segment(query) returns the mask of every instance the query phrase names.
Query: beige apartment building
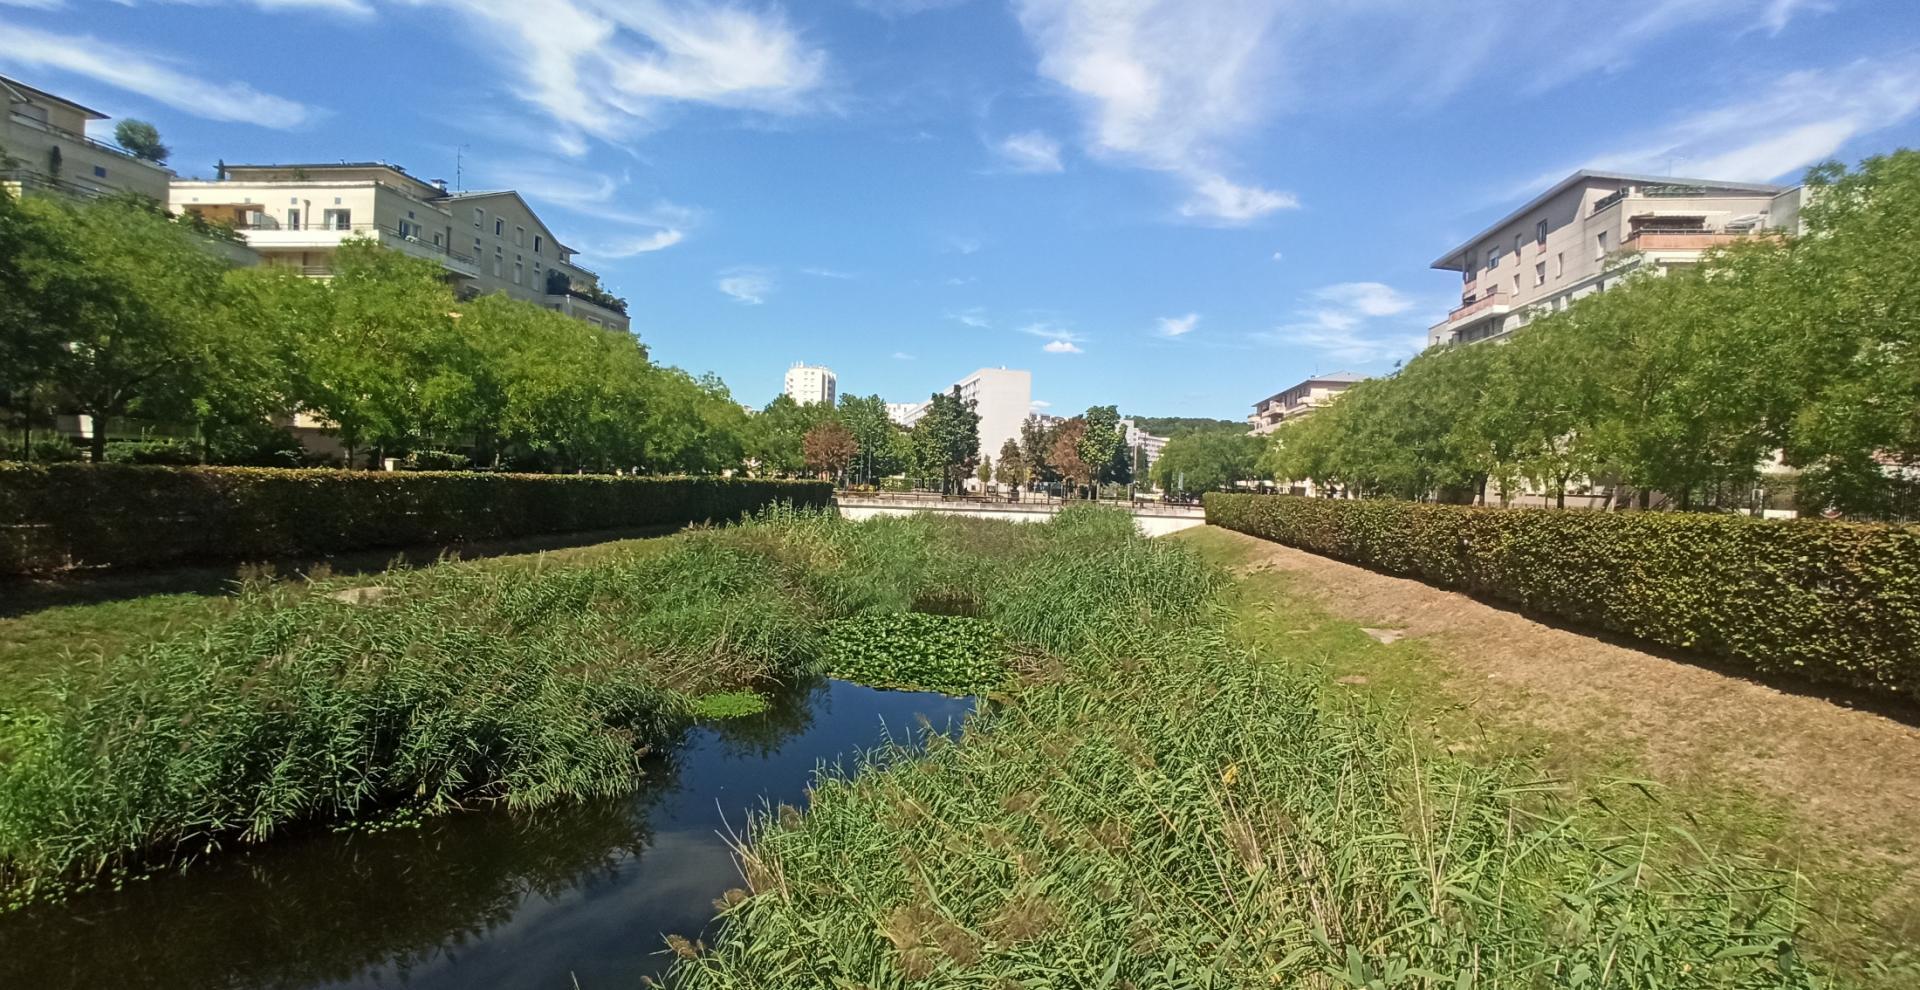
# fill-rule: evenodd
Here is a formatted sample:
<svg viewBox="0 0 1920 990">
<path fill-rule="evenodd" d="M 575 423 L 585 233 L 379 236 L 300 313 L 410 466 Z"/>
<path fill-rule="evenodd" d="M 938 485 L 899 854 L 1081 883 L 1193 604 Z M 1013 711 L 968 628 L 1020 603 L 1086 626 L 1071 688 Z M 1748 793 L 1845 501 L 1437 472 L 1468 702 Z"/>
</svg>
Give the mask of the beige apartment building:
<svg viewBox="0 0 1920 990">
<path fill-rule="evenodd" d="M 1770 230 L 1797 231 L 1802 188 L 1796 187 L 1580 170 L 1433 262 L 1434 269 L 1459 272 L 1462 284 L 1461 304 L 1428 331 L 1428 344 L 1468 343 L 1503 338 L 1541 312 L 1563 309 L 1573 300 L 1606 289 L 1633 270 L 1649 266 L 1661 270 L 1697 263 L 1709 248 Z"/>
<path fill-rule="evenodd" d="M 442 180 L 422 180 L 387 162 L 222 166 L 216 180 L 174 180 L 169 191 L 171 209 L 232 226 L 268 264 L 294 268 L 311 277 L 330 277 L 334 252 L 348 239 L 372 239 L 385 247 L 435 262 L 464 297 L 501 292 L 609 329 L 626 330 L 630 324 L 622 306 L 600 288 L 597 274 L 573 262 L 574 251 L 560 242 L 518 194 L 510 190 L 450 192 Z"/>
<path fill-rule="evenodd" d="M 7 101 L 7 113 L 0 125 L 0 150 L 7 158 L 0 161 L 0 184 L 16 195 L 50 190 L 85 197 L 131 192 L 165 203 L 168 197 L 168 185 L 174 174 L 165 167 L 137 158 L 118 146 L 86 136 L 88 122 L 110 119 L 103 113 L 0 75 L 0 93 Z"/>
<path fill-rule="evenodd" d="M 1366 376 L 1342 371 L 1313 377 L 1257 402 L 1248 419 L 1252 434 L 1264 436 L 1277 430 L 1284 422 L 1306 415 L 1358 382 L 1365 380 Z"/>
</svg>

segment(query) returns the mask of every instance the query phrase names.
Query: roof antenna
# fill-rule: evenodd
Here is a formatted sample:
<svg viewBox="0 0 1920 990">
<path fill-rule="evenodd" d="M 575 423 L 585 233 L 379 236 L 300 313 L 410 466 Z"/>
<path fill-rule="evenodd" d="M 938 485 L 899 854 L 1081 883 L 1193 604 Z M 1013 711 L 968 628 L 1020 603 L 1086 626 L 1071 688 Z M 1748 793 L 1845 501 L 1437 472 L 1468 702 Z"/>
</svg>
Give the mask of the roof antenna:
<svg viewBox="0 0 1920 990">
<path fill-rule="evenodd" d="M 463 169 L 463 153 L 467 145 L 456 146 L 455 192 L 464 192 Z"/>
</svg>

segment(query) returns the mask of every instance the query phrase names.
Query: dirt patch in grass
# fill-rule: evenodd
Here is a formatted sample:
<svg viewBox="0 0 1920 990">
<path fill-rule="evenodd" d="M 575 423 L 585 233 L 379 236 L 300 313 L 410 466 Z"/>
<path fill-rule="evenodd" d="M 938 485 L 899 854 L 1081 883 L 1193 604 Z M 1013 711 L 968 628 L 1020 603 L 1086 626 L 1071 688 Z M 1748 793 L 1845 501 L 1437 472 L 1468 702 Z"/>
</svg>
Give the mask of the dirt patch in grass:
<svg viewBox="0 0 1920 990">
<path fill-rule="evenodd" d="M 1562 767 L 1641 772 L 1675 791 L 1677 804 L 1700 798 L 1718 804 L 1711 812 L 1775 846 L 1768 853 L 1818 874 L 1830 868 L 1843 870 L 1859 900 L 1849 906 L 1876 919 L 1894 944 L 1920 944 L 1920 731 L 1910 713 L 1866 710 L 1550 625 L 1461 595 L 1209 526 L 1182 535 L 1254 588 L 1269 575 L 1283 598 L 1303 599 L 1347 623 L 1404 634 L 1403 642 L 1370 650 L 1372 670 L 1354 671 L 1350 662 L 1334 665 L 1344 684 L 1372 682 L 1435 695 L 1422 701 L 1432 711 L 1456 705 L 1468 721 L 1525 732 Z M 1790 823 L 1762 821 L 1783 811 Z"/>
</svg>

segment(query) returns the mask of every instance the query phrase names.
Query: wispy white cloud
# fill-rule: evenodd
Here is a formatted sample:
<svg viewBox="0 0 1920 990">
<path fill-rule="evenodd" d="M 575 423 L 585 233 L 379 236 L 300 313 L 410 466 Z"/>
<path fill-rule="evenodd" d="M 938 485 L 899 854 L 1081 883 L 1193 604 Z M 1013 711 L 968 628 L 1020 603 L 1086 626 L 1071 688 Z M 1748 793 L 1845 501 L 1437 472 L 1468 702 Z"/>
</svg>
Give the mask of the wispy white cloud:
<svg viewBox="0 0 1920 990">
<path fill-rule="evenodd" d="M 972 255 L 983 249 L 984 243 L 980 238 L 971 236 L 954 236 L 947 239 L 948 246 L 953 250 L 963 255 Z"/>
<path fill-rule="evenodd" d="M 1415 304 L 1395 289 L 1379 282 L 1349 282 L 1326 286 L 1306 294 L 1304 306 L 1285 322 L 1272 329 L 1254 334 L 1254 338 L 1271 344 L 1308 349 L 1338 362 L 1359 366 L 1376 365 L 1418 353 L 1426 344 L 1424 333 L 1404 316 Z"/>
<path fill-rule="evenodd" d="M 1279 251 L 1274 251 L 1271 256 L 1271 260 L 1276 263 L 1284 261 L 1284 257 L 1283 253 Z"/>
<path fill-rule="evenodd" d="M 991 325 L 985 316 L 985 311 L 980 307 L 972 307 L 965 310 L 946 313 L 947 318 L 976 329 L 986 329 Z"/>
<path fill-rule="evenodd" d="M 722 271 L 716 282 L 716 288 L 724 294 L 743 304 L 754 305 L 763 304 L 776 285 L 773 275 L 762 268 L 742 267 Z"/>
<path fill-rule="evenodd" d="M 1178 338 L 1191 332 L 1196 328 L 1201 316 L 1196 313 L 1190 313 L 1180 317 L 1162 317 L 1158 319 L 1158 332 L 1161 336 L 1169 338 Z"/>
<path fill-rule="evenodd" d="M 1060 143 L 1040 131 L 1029 131 L 1008 136 L 998 143 L 996 150 L 1006 168 L 1017 172 L 1032 173 L 1056 173 L 1064 171 Z"/>
<path fill-rule="evenodd" d="M 1835 154 L 1852 139 L 1906 122 L 1920 112 L 1920 55 L 1887 60 L 1862 59 L 1836 68 L 1795 71 L 1731 99 L 1682 114 L 1619 147 L 1538 176 L 1512 192 L 1535 193 L 1580 167 L 1663 174 L 1696 175 L 1727 180 L 1761 182 L 1784 177 Z"/>
<path fill-rule="evenodd" d="M 11 24 L 0 27 L 0 64 L 31 69 L 66 71 L 152 100 L 208 120 L 251 123 L 270 128 L 287 129 L 300 126 L 318 117 L 320 112 L 297 101 L 263 93 L 244 83 L 210 81 L 190 73 L 177 61 L 82 35 L 59 34 Z"/>
<path fill-rule="evenodd" d="M 827 76 L 827 55 L 800 35 L 777 8 L 614 0 L 410 0 L 415 3 L 442 7 L 473 43 L 491 51 L 498 63 L 521 79 L 516 91 L 546 112 L 556 124 L 580 133 L 613 140 L 656 126 L 667 107 L 697 105 L 775 114 L 794 114 L 811 110 Z"/>
<path fill-rule="evenodd" d="M 1043 410 L 1051 407 L 1052 403 L 1048 401 L 1036 399 L 1030 401 L 1030 408 L 1036 410 Z"/>
<path fill-rule="evenodd" d="M 1037 322 L 1019 328 L 1019 332 L 1045 339 L 1046 343 L 1042 347 L 1042 352 L 1057 354 L 1078 354 L 1083 352 L 1079 344 L 1088 340 L 1084 334 L 1049 322 Z"/>
<path fill-rule="evenodd" d="M 970 2 L 970 0 L 854 0 L 854 5 L 863 9 L 890 19 L 906 17 L 937 10 L 952 8 Z"/>
<path fill-rule="evenodd" d="M 1198 11 L 1182 0 L 1016 0 L 1015 9 L 1024 31 L 1040 52 L 1039 72 L 1069 90 L 1086 111 L 1085 143 L 1095 156 L 1178 175 L 1192 191 L 1179 213 L 1194 220 L 1242 224 L 1297 204 L 1291 195 L 1227 178 L 1221 147 L 1258 119 L 1266 63 L 1261 48 L 1282 7 L 1258 0 L 1228 0 Z"/>
<path fill-rule="evenodd" d="M 817 267 L 804 267 L 798 270 L 803 274 L 816 277 L 840 280 L 850 280 L 856 278 L 856 274 L 832 269 Z"/>
<path fill-rule="evenodd" d="M 1762 22 L 1769 33 L 1776 34 L 1786 28 L 1796 15 L 1802 12 L 1821 13 L 1829 13 L 1835 6 L 1830 0 L 1771 0 L 1762 16 Z"/>
<path fill-rule="evenodd" d="M 553 206 L 580 217 L 590 232 L 578 237 L 580 250 L 597 257 L 620 258 L 662 250 L 680 243 L 703 218 L 702 210 L 660 199 L 646 206 L 627 206 L 621 202 L 628 180 L 596 171 L 548 162 L 508 162 L 485 170 L 485 179 L 519 192 L 538 208 Z M 608 225 L 617 225 L 619 229 L 607 230 Z"/>
<path fill-rule="evenodd" d="M 603 242 L 595 242 L 593 246 L 582 248 L 595 257 L 622 258 L 666 249 L 680 243 L 686 236 L 682 230 L 667 228 L 643 235 L 615 239 Z"/>
<path fill-rule="evenodd" d="M 892 354 L 892 359 L 899 361 L 910 361 L 915 360 L 915 356 L 909 353 L 897 351 Z"/>
</svg>

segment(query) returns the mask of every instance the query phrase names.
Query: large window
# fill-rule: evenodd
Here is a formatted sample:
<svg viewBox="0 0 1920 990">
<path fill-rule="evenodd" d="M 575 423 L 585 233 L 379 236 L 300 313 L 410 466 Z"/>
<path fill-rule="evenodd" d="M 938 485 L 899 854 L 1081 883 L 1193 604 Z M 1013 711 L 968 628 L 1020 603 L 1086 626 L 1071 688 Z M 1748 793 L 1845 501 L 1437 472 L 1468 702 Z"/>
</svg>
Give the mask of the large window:
<svg viewBox="0 0 1920 990">
<path fill-rule="evenodd" d="M 351 209 L 339 208 L 341 209 L 328 209 L 323 212 L 323 224 L 326 229 L 343 230 L 351 229 Z"/>
<path fill-rule="evenodd" d="M 516 247 L 524 246 L 525 227 L 516 225 L 514 233 L 514 243 Z"/>
<path fill-rule="evenodd" d="M 1608 232 L 1602 231 L 1597 234 L 1596 245 L 1596 258 L 1600 259 L 1604 259 L 1608 252 Z"/>
<path fill-rule="evenodd" d="M 473 210 L 473 223 L 475 228 L 483 228 L 484 211 L 482 208 L 476 207 Z"/>
<path fill-rule="evenodd" d="M 542 247 L 542 236 L 536 233 L 533 238 L 533 251 L 536 255 L 541 253 Z"/>
<path fill-rule="evenodd" d="M 496 218 L 494 232 L 496 236 L 504 236 L 504 220 L 502 219 Z"/>
<path fill-rule="evenodd" d="M 1548 228 L 1548 222 L 1545 218 L 1536 222 L 1535 235 L 1535 239 L 1536 243 L 1544 245 L 1547 238 Z"/>
<path fill-rule="evenodd" d="M 1486 270 L 1491 271 L 1495 269 L 1499 266 L 1501 259 L 1501 249 L 1496 245 L 1488 249 L 1486 261 Z"/>
<path fill-rule="evenodd" d="M 1544 285 L 1547 279 L 1547 263 L 1543 261 L 1535 264 L 1535 278 L 1534 285 L 1539 286 Z"/>
</svg>

